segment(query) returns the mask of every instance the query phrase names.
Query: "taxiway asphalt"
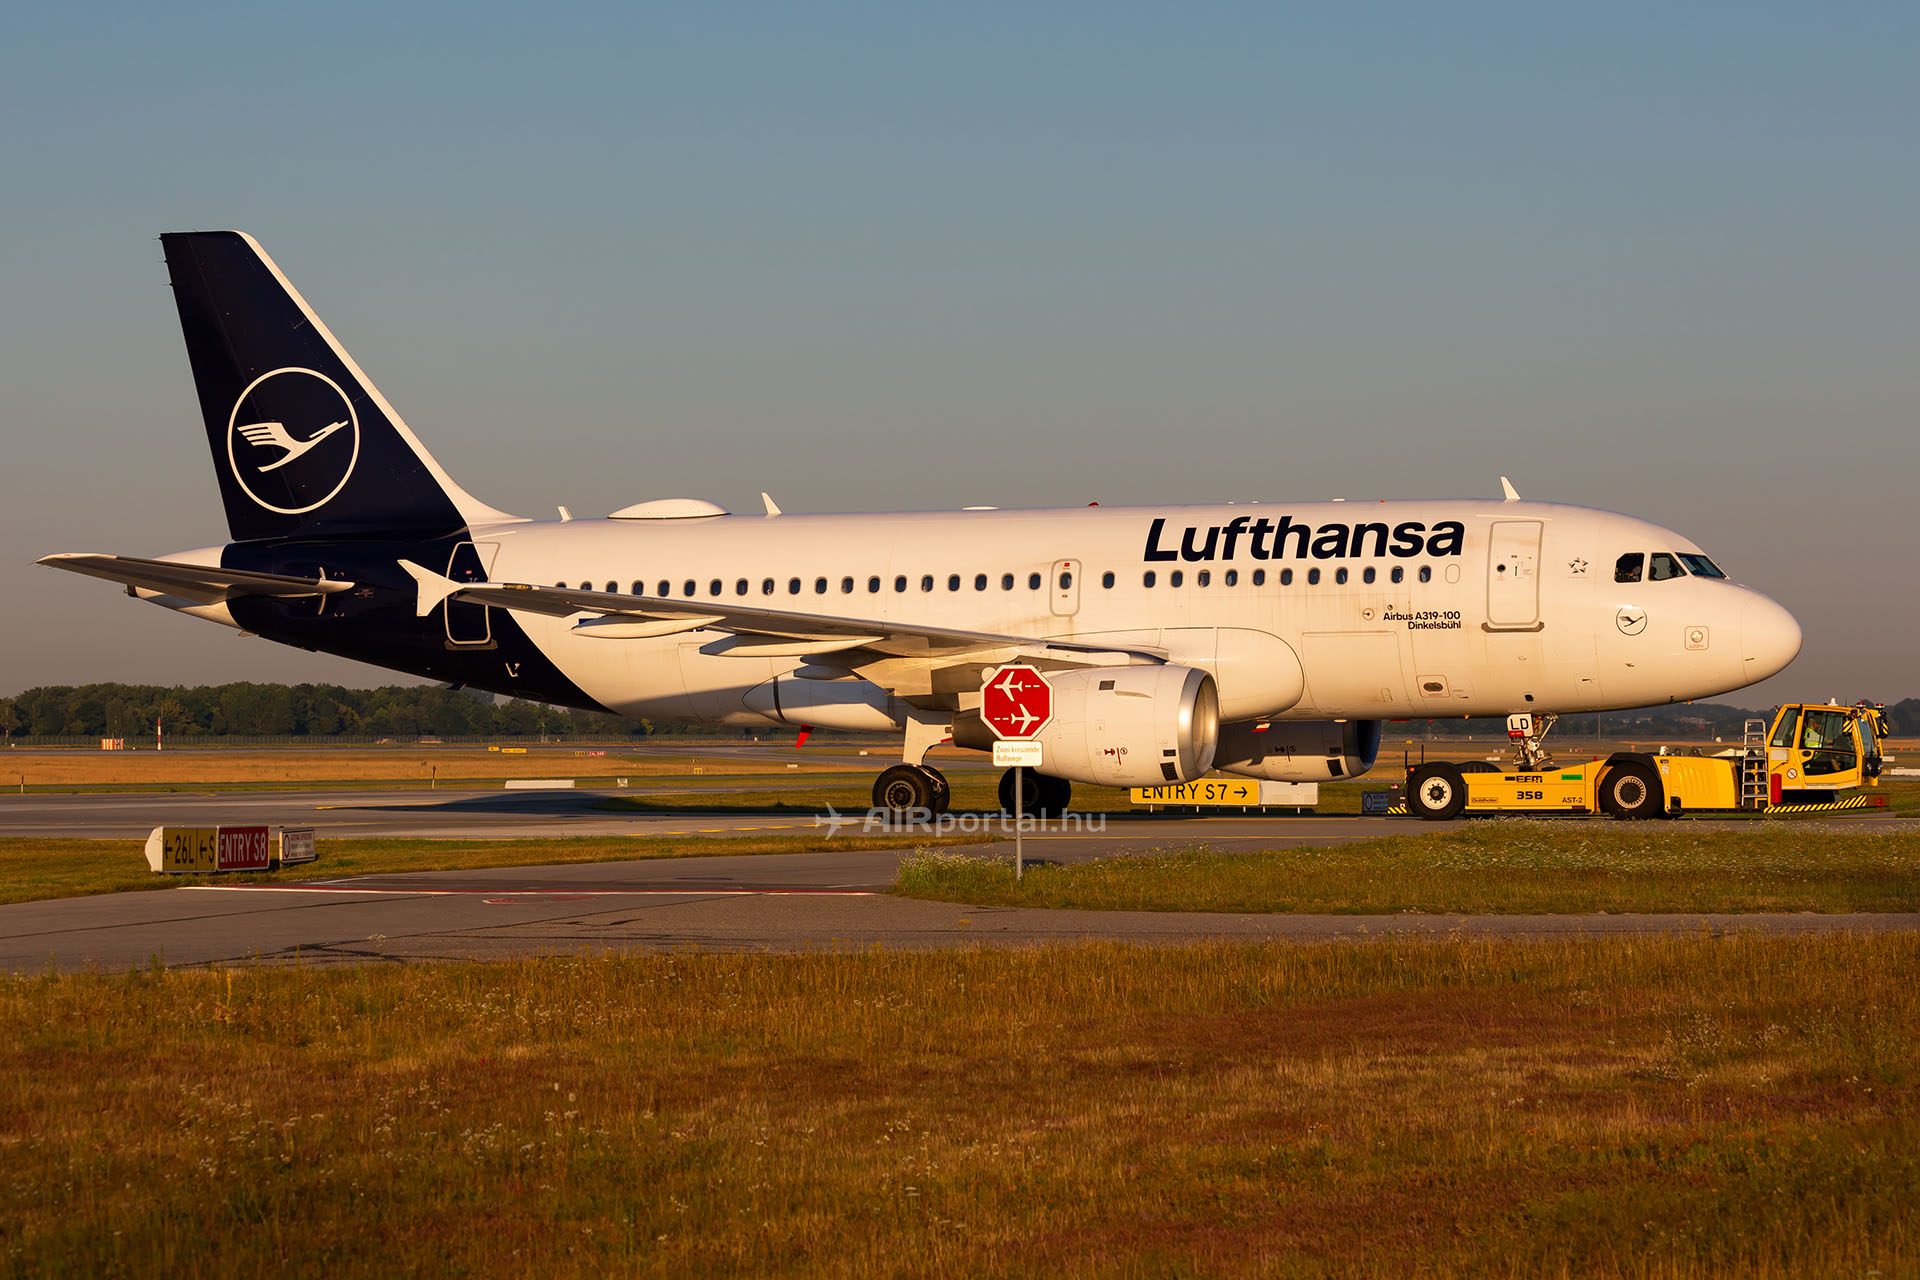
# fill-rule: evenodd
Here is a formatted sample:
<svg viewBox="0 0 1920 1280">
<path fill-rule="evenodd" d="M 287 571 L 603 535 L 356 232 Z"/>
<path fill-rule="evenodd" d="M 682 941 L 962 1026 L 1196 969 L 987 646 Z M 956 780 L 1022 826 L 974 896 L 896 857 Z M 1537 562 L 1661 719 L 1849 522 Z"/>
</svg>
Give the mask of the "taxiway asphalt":
<svg viewBox="0 0 1920 1280">
<path fill-rule="evenodd" d="M 923 902 L 887 896 L 903 848 L 638 860 L 390 875 L 229 887 L 203 885 L 0 906 L 0 969 L 15 972 L 135 967 L 156 960 L 175 965 L 416 961 L 679 949 L 790 952 L 842 949 L 1024 945 L 1104 939 L 1156 944 L 1212 939 L 1305 941 L 1451 934 L 1528 938 L 1721 931 L 1920 930 L 1920 915 L 1745 914 L 1741 915 L 1392 916 L 1053 911 Z M 323 858 L 311 871 L 324 878 L 324 841 L 353 835 L 487 839 L 605 835 L 645 838 L 820 832 L 812 816 L 757 812 L 623 812 L 598 809 L 596 792 L 412 791 L 31 795 L 0 800 L 0 836 L 139 837 L 159 824 L 260 823 L 317 827 Z M 1060 861 L 1200 843 L 1232 848 L 1348 842 L 1408 830 L 1408 824 L 1361 818 L 1129 815 L 1093 830 L 1055 825 L 1025 836 L 1027 857 Z M 977 824 L 959 833 L 1004 834 L 999 816 L 963 815 Z M 977 856 L 1010 857 L 1011 846 L 976 847 Z"/>
<path fill-rule="evenodd" d="M 898 851 L 697 858 L 394 875 L 286 886 L 192 887 L 0 906 L 0 969 L 18 973 L 83 969 L 122 970 L 158 961 L 171 965 L 413 962 L 676 950 L 793 953 L 873 948 L 921 949 L 1115 940 L 1149 945 L 1212 940 L 1352 941 L 1453 935 L 1541 938 L 1749 931 L 1773 933 L 1920 930 L 1920 915 L 1820 915 L 1816 914 L 1479 916 L 1407 914 L 1387 916 L 1063 911 L 972 906 L 897 898 L 875 891 L 891 879 Z"/>
</svg>

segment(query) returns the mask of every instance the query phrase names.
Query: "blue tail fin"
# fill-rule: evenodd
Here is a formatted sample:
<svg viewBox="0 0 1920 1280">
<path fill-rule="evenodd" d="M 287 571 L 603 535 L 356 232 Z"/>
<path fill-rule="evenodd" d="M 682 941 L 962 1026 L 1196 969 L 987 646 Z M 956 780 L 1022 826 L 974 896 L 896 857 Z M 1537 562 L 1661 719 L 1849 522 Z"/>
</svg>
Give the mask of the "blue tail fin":
<svg viewBox="0 0 1920 1280">
<path fill-rule="evenodd" d="M 437 537 L 510 516 L 477 502 L 448 477 L 257 243 L 241 232 L 172 233 L 161 237 L 232 537 L 236 541 L 284 537 L 382 535 Z"/>
</svg>

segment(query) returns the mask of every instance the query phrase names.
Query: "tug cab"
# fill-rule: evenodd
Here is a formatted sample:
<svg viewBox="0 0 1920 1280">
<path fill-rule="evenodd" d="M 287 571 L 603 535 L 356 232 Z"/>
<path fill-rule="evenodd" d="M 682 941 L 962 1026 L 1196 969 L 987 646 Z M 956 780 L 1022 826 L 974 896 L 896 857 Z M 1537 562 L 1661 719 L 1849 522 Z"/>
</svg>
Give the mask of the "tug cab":
<svg viewBox="0 0 1920 1280">
<path fill-rule="evenodd" d="M 1809 813 L 1884 806 L 1884 797 L 1839 793 L 1878 786 L 1884 760 L 1880 744 L 1889 734 L 1881 706 L 1864 702 L 1850 706 L 1831 704 L 1787 704 L 1778 709 L 1772 721 L 1748 720 L 1744 745 L 1713 756 L 1628 752 L 1559 765 L 1540 746 L 1546 730 L 1533 731 L 1541 719 L 1551 728 L 1552 717 L 1513 717 L 1509 727 L 1521 764 L 1505 771 L 1483 763 L 1431 762 L 1409 768 L 1406 813 L 1429 820 L 1498 813 L 1605 813 L 1620 819 L 1641 819 L 1704 812 Z"/>
</svg>

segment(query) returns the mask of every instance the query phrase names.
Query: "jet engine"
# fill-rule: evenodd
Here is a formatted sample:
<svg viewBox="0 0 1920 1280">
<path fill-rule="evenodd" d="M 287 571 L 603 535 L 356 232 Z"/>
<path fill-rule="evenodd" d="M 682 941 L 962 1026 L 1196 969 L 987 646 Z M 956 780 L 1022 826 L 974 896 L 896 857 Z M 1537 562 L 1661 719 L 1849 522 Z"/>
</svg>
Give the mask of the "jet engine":
<svg viewBox="0 0 1920 1280">
<path fill-rule="evenodd" d="M 1311 721 L 1274 721 L 1261 728 L 1261 722 L 1240 722 L 1223 726 L 1214 766 L 1225 773 L 1274 781 L 1317 782 L 1360 776 L 1372 768 L 1381 743 L 1382 722 L 1378 720 Z"/>
<path fill-rule="evenodd" d="M 1071 781 L 1118 787 L 1157 786 L 1199 778 L 1212 768 L 1219 731 L 1219 700 L 1214 677 L 1201 670 L 1177 665 L 1143 664 L 1049 673 L 1053 690 L 1053 716 L 1034 740 L 1043 744 L 1044 762 L 1039 772 Z M 955 745 L 990 751 L 994 738 L 974 710 L 957 715 L 953 729 Z"/>
</svg>

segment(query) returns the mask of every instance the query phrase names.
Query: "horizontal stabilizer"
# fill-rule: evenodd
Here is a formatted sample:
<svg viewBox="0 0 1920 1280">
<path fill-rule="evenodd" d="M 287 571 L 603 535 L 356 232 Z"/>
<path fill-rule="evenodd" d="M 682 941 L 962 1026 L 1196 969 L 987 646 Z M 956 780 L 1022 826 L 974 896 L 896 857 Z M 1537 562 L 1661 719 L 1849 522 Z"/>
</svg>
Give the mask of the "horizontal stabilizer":
<svg viewBox="0 0 1920 1280">
<path fill-rule="evenodd" d="M 417 581 L 418 595 L 416 606 L 416 617 L 426 617 L 435 608 L 465 585 L 409 560 L 402 559 L 397 562 L 401 568 Z"/>
<path fill-rule="evenodd" d="M 89 553 L 70 553 L 45 556 L 36 563 L 207 604 L 245 596 L 284 597 L 308 597 L 352 590 L 356 584 L 347 580 L 313 579 L 178 562 Z"/>
</svg>

